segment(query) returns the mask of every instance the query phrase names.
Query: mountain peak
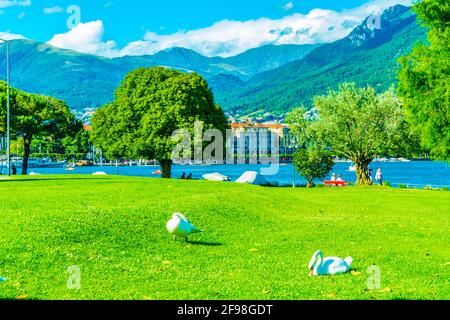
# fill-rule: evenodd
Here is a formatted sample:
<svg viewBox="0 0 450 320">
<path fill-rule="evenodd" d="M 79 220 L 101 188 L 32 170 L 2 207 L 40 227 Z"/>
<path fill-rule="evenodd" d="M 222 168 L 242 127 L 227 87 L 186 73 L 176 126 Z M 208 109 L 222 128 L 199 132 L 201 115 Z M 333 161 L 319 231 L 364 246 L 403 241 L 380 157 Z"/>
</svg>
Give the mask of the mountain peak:
<svg viewBox="0 0 450 320">
<path fill-rule="evenodd" d="M 172 47 L 161 51 L 160 52 L 170 53 L 175 54 L 183 55 L 198 56 L 202 56 L 199 53 L 191 49 L 186 48 L 182 47 Z"/>
<path fill-rule="evenodd" d="M 375 39 L 381 40 L 388 35 L 393 33 L 403 26 L 410 23 L 415 20 L 415 16 L 410 8 L 402 5 L 396 5 L 387 9 L 382 13 L 378 15 L 372 15 L 366 18 L 363 23 L 352 31 L 348 37 L 351 43 L 355 47 L 359 47 L 369 43 Z"/>
</svg>

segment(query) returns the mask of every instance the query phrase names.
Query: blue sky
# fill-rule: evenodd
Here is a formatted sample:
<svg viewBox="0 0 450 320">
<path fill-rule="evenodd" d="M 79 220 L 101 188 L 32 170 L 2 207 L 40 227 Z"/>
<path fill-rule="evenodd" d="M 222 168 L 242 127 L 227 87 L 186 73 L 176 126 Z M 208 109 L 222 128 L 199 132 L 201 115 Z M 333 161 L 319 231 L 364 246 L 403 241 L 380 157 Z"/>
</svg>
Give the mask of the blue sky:
<svg viewBox="0 0 450 320">
<path fill-rule="evenodd" d="M 336 40 L 346 35 L 358 24 L 374 12 L 380 12 L 386 8 L 397 3 L 410 4 L 412 0 L 344 0 L 340 1 L 322 0 L 223 0 L 168 0 L 164 1 L 144 0 L 125 1 L 119 0 L 0 0 L 0 36 L 7 38 L 26 38 L 48 43 L 63 48 L 110 57 L 126 55 L 149 54 L 175 46 L 191 48 L 203 54 L 211 56 L 215 55 L 226 56 L 234 55 L 251 48 L 266 44 L 307 43 L 328 42 Z M 75 5 L 75 11 L 67 12 L 68 8 Z M 76 14 L 79 7 L 80 21 Z M 69 18 L 72 24 L 66 24 Z"/>
</svg>

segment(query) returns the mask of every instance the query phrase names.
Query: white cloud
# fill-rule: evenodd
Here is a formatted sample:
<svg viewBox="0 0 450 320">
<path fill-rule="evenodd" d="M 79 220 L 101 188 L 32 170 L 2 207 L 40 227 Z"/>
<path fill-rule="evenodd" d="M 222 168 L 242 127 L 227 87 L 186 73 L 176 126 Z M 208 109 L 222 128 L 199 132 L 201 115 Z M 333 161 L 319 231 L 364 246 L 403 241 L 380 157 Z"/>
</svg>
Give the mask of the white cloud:
<svg viewBox="0 0 450 320">
<path fill-rule="evenodd" d="M 22 6 L 26 7 L 31 6 L 31 0 L 0 0 L 0 8 L 5 8 L 9 7 Z"/>
<path fill-rule="evenodd" d="M 119 53 L 114 49 L 117 45 L 115 41 L 109 41 L 103 42 L 102 39 L 104 31 L 103 24 L 101 20 L 85 23 L 81 23 L 67 33 L 55 35 L 48 43 L 49 44 L 59 48 L 70 49 L 80 52 L 110 57 L 117 55 Z"/>
<path fill-rule="evenodd" d="M 15 34 L 8 32 L 0 32 L 0 39 L 6 40 L 10 40 L 25 39 L 25 37 L 21 35 Z"/>
<path fill-rule="evenodd" d="M 59 13 L 65 12 L 63 11 L 65 10 L 61 7 L 57 6 L 53 7 L 45 8 L 44 7 L 43 12 L 45 15 L 49 15 Z"/>
<path fill-rule="evenodd" d="M 293 9 L 294 8 L 294 4 L 293 2 L 289 2 L 285 4 L 282 7 L 283 10 L 288 11 Z"/>
<path fill-rule="evenodd" d="M 152 32 L 147 32 L 143 39 L 132 42 L 120 49 L 113 40 L 106 41 L 102 39 L 104 32 L 102 20 L 82 24 L 67 33 L 56 35 L 48 43 L 55 46 L 108 57 L 115 57 L 129 55 L 141 55 L 152 54 L 173 47 L 182 47 L 192 49 L 206 56 L 216 56 L 229 57 L 243 52 L 249 49 L 268 44 L 307 44 L 333 42 L 346 36 L 368 16 L 396 4 L 410 5 L 413 0 L 373 0 L 357 8 L 337 12 L 331 10 L 315 9 L 306 14 L 295 13 L 280 19 L 261 18 L 256 20 L 240 21 L 224 20 L 205 28 L 186 31 L 180 31 L 170 34 L 160 34 Z"/>
</svg>

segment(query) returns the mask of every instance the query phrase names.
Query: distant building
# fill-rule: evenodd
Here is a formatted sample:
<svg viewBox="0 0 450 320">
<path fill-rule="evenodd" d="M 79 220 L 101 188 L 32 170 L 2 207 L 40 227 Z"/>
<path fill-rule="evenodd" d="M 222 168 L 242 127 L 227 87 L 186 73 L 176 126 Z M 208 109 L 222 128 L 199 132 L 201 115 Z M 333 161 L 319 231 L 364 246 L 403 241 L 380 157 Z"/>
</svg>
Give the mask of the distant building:
<svg viewBox="0 0 450 320">
<path fill-rule="evenodd" d="M 293 140 L 289 126 L 284 124 L 271 124 L 249 123 L 232 123 L 231 128 L 235 137 L 235 152 L 237 152 L 239 145 L 238 140 L 245 139 L 245 152 L 249 154 L 253 152 L 259 154 L 263 152 L 267 154 L 271 154 L 272 138 L 274 136 L 278 138 L 279 154 L 282 155 L 291 154 L 293 149 Z M 252 143 L 248 140 L 252 137 L 256 138 L 256 143 Z M 268 140 L 264 143 L 259 139 L 264 136 Z"/>
</svg>

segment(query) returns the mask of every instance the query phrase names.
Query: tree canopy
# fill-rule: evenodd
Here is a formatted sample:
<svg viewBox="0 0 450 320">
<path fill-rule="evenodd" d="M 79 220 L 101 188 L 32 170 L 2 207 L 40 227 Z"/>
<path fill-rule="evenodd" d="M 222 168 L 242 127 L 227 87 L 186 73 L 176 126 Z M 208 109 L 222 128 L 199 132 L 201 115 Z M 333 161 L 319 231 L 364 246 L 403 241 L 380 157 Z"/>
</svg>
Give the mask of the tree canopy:
<svg viewBox="0 0 450 320">
<path fill-rule="evenodd" d="M 116 158 L 126 157 L 130 159 L 146 159 L 159 161 L 163 171 L 163 177 L 169 178 L 171 174 L 172 153 L 178 142 L 171 137 L 176 130 L 185 129 L 194 135 L 194 122 L 203 121 L 205 130 L 215 128 L 224 132 L 227 127 L 227 120 L 221 108 L 215 104 L 213 94 L 206 81 L 196 73 L 185 73 L 161 67 L 155 68 L 140 68 L 127 75 L 115 93 L 115 100 L 97 111 L 93 116 L 92 139 L 96 147 L 102 150 L 108 158 Z"/>
<path fill-rule="evenodd" d="M 399 99 L 395 97 L 392 90 L 378 95 L 372 87 L 359 88 L 354 84 L 341 84 L 338 91 L 331 91 L 325 96 L 316 97 L 314 102 L 318 112 L 318 120 L 307 119 L 303 116 L 302 109 L 293 113 L 290 118 L 301 141 L 306 145 L 313 145 L 331 151 L 335 156 L 349 158 L 356 164 L 358 184 L 372 184 L 368 174 L 368 167 L 375 157 L 387 155 L 405 156 L 414 148 L 414 136 L 410 131 L 407 124 L 402 106 Z"/>
<path fill-rule="evenodd" d="M 409 120 L 421 137 L 422 146 L 430 151 L 432 156 L 439 159 L 450 159 L 450 0 L 423 0 L 414 6 L 419 18 L 430 30 L 428 34 L 429 44 L 421 44 L 414 48 L 413 52 L 409 55 L 400 59 L 402 67 L 399 76 L 399 94 L 403 99 L 407 112 Z"/>
<path fill-rule="evenodd" d="M 311 187 L 314 186 L 314 179 L 322 179 L 327 176 L 334 166 L 334 161 L 332 156 L 330 152 L 316 148 L 308 148 L 303 148 L 297 151 L 294 156 L 294 165 L 301 176 L 303 176 L 307 181 L 307 187 Z"/>
<path fill-rule="evenodd" d="M 51 137 L 54 139 L 60 139 L 77 130 L 81 124 L 63 101 L 50 97 L 27 93 L 12 87 L 10 91 L 11 115 L 10 125 L 12 138 L 22 138 L 24 145 L 24 150 L 22 174 L 27 174 L 28 164 L 28 159 L 30 154 L 32 141 L 34 137 L 41 136 Z M 6 129 L 6 84 L 0 81 L 0 103 L 1 107 L 0 122 L 0 133 L 5 135 Z"/>
</svg>

